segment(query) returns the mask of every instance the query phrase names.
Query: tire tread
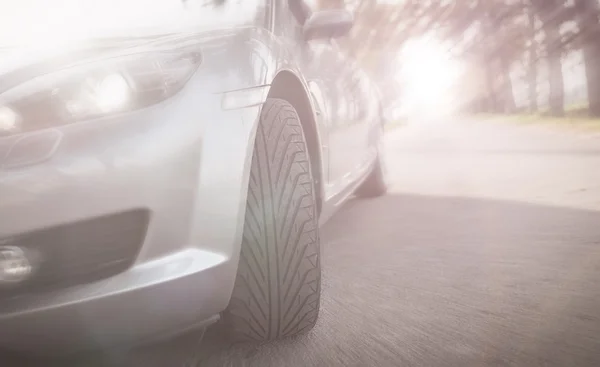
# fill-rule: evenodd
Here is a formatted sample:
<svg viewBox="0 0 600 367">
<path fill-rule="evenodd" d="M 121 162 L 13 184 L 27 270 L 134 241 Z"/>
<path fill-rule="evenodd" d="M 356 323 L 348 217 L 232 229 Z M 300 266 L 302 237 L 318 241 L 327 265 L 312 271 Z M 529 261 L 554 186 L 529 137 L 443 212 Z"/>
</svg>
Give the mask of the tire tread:
<svg viewBox="0 0 600 367">
<path fill-rule="evenodd" d="M 313 185 L 308 152 L 299 118 L 294 108 L 286 101 L 278 99 L 268 99 L 264 106 L 257 132 L 249 181 L 246 215 L 238 273 L 231 301 L 224 317 L 235 335 L 246 340 L 266 340 L 290 336 L 310 329 L 316 323 L 320 300 L 321 280 L 318 225 L 315 194 Z"/>
</svg>

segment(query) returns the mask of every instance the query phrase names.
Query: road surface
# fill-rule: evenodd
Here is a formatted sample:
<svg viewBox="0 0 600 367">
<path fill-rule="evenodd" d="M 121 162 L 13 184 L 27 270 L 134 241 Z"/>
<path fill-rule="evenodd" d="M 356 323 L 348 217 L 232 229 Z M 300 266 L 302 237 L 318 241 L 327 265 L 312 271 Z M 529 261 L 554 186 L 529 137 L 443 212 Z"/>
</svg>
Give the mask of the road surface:
<svg viewBox="0 0 600 367">
<path fill-rule="evenodd" d="M 389 195 L 374 200 L 352 200 L 322 230 L 324 278 L 321 316 L 315 329 L 303 337 L 260 346 L 227 346 L 215 330 L 209 330 L 204 343 L 198 347 L 195 335 L 125 354 L 85 358 L 79 366 L 102 365 L 101 360 L 124 366 L 255 366 L 259 367 L 306 366 L 458 366 L 600 366 L 600 136 L 536 126 L 523 126 L 467 120 L 438 122 L 420 122 L 390 131 L 387 141 L 388 165 L 392 186 Z"/>
</svg>

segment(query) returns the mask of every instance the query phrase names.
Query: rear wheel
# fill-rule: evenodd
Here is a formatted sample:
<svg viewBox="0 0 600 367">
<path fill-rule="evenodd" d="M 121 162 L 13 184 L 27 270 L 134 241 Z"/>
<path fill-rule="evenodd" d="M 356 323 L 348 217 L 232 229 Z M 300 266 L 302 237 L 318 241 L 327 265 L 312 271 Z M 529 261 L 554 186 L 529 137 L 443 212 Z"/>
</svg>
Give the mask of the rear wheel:
<svg viewBox="0 0 600 367">
<path fill-rule="evenodd" d="M 370 174 L 356 191 L 356 196 L 364 198 L 371 198 L 381 196 L 386 194 L 388 187 L 386 179 L 386 174 L 385 165 L 382 159 L 383 157 L 381 151 L 377 158 L 373 168 Z"/>
<path fill-rule="evenodd" d="M 308 152 L 302 128 L 296 111 L 286 100 L 268 99 L 264 106 L 256 136 L 250 175 L 242 246 L 237 276 L 230 304 L 223 316 L 225 324 L 236 339 L 261 341 L 290 336 L 310 330 L 315 324 L 319 313 L 321 284 L 320 249 L 316 199 Z"/>
</svg>

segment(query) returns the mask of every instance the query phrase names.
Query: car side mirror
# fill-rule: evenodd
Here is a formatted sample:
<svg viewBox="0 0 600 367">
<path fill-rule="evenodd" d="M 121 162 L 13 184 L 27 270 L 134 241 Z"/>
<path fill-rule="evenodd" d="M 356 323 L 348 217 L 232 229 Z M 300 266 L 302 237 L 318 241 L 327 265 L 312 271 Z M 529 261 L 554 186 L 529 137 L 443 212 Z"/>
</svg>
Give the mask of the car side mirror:
<svg viewBox="0 0 600 367">
<path fill-rule="evenodd" d="M 305 23 L 303 29 L 306 40 L 327 39 L 340 37 L 346 35 L 352 28 L 354 21 L 352 13 L 346 10 L 340 9 L 332 9 L 314 12 Z"/>
</svg>

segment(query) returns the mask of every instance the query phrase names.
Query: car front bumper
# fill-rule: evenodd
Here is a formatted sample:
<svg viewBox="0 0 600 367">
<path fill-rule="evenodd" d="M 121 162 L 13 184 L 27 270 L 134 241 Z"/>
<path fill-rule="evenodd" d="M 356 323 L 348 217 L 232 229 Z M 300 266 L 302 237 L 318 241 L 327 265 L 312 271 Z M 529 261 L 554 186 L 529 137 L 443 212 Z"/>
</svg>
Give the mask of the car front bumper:
<svg viewBox="0 0 600 367">
<path fill-rule="evenodd" d="M 44 354 L 62 354 L 80 350 L 106 348 L 158 338 L 194 327 L 202 327 L 212 322 L 223 306 L 224 288 L 230 275 L 227 257 L 217 254 L 195 249 L 188 249 L 132 269 L 126 272 L 98 282 L 70 288 L 53 294 L 30 295 L 3 303 L 0 319 L 0 344 L 5 348 L 21 351 L 31 351 Z"/>
<path fill-rule="evenodd" d="M 81 284 L 60 286 L 7 296 L 0 292 L 0 348 L 54 352 L 140 341 L 209 322 L 227 307 L 235 279 L 241 240 L 252 139 L 260 107 L 226 110 L 221 107 L 222 95 L 207 93 L 202 84 L 191 81 L 184 91 L 161 104 L 125 115 L 46 130 L 21 136 L 0 138 L 0 201 L 0 245 L 18 245 L 24 236 L 87 221 L 129 212 L 144 212 L 147 217 L 134 258 L 124 271 Z M 71 246 L 61 250 L 61 261 L 79 262 L 78 257 L 67 252 L 87 247 L 119 246 L 120 236 L 95 244 L 105 233 L 61 230 L 50 242 L 68 242 Z M 34 245 L 43 253 L 47 244 L 42 235 Z M 114 233 L 109 226 L 104 232 Z"/>
</svg>

